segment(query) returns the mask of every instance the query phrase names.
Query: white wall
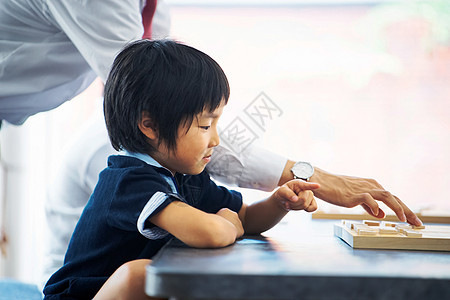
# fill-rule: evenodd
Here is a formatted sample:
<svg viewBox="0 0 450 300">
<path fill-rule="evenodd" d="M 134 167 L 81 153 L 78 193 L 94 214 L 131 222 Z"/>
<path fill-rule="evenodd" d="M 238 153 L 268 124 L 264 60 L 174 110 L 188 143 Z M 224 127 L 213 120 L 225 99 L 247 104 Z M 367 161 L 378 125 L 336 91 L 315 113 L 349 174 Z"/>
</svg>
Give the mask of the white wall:
<svg viewBox="0 0 450 300">
<path fill-rule="evenodd" d="M 42 119 L 31 120 L 26 126 L 19 127 L 13 126 L 5 126 L 2 130 L 1 136 L 2 154 L 2 160 L 5 173 L 5 230 L 8 238 L 7 253 L 3 268 L 6 277 L 20 278 L 26 281 L 32 281 L 36 278 L 42 256 L 40 247 L 42 239 L 43 197 L 44 193 L 46 172 L 47 172 L 45 146 L 41 139 L 46 137 L 45 125 Z"/>
</svg>

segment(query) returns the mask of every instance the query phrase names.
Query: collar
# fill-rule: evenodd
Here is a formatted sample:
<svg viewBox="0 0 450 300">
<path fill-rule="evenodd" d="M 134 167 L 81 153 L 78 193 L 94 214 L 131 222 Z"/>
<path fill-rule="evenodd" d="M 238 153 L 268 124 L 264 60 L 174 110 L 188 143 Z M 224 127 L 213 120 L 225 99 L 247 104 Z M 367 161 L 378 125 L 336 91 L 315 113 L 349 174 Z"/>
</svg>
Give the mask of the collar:
<svg viewBox="0 0 450 300">
<path fill-rule="evenodd" d="M 119 155 L 127 156 L 136 158 L 152 166 L 166 170 L 168 172 L 163 177 L 169 184 L 171 187 L 173 192 L 177 194 L 177 189 L 172 172 L 166 168 L 164 167 L 148 154 L 138 153 L 134 152 L 130 152 L 126 150 L 119 151 Z"/>
<path fill-rule="evenodd" d="M 120 155 L 133 157 L 141 160 L 148 164 L 153 166 L 156 167 L 161 168 L 168 171 L 173 176 L 172 172 L 165 167 L 163 166 L 154 159 L 154 158 L 147 154 L 140 153 L 127 151 L 128 150 L 120 150 L 118 154 Z M 187 174 L 176 173 L 184 176 Z"/>
<path fill-rule="evenodd" d="M 169 175 L 170 173 L 170 177 L 173 177 L 174 176 L 170 170 L 163 166 L 152 157 L 151 156 L 147 154 L 134 152 L 130 152 L 126 150 L 121 150 L 120 152 L 119 150 L 119 155 L 127 156 L 136 158 L 152 166 L 163 169 L 168 172 Z"/>
<path fill-rule="evenodd" d="M 153 167 L 163 168 L 167 170 L 169 170 L 168 169 L 164 167 L 153 158 L 150 155 L 141 153 L 131 152 L 130 152 L 126 150 L 123 150 L 119 152 L 119 155 L 134 157 L 143 161 L 150 165 L 155 166 Z"/>
</svg>

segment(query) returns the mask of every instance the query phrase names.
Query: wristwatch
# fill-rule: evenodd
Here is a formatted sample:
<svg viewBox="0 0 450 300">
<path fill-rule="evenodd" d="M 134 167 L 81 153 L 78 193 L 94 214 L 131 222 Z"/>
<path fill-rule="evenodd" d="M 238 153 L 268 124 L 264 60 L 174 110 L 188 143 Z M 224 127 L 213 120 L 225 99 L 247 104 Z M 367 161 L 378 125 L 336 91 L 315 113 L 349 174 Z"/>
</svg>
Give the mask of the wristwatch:
<svg viewBox="0 0 450 300">
<path fill-rule="evenodd" d="M 292 172 L 295 179 L 301 179 L 307 182 L 314 173 L 314 167 L 309 163 L 300 161 L 295 163 L 291 169 L 291 173 Z"/>
</svg>

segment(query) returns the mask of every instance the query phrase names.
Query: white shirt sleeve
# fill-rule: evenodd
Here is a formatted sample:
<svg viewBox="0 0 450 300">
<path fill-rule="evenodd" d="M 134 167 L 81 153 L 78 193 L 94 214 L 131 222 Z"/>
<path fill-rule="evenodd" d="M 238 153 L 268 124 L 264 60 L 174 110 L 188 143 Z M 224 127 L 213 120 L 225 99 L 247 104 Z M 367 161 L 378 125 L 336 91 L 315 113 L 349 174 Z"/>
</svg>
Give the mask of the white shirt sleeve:
<svg viewBox="0 0 450 300">
<path fill-rule="evenodd" d="M 207 166 L 208 173 L 215 179 L 225 184 L 239 186 L 239 187 L 257 189 L 267 191 L 272 191 L 278 184 L 287 161 L 287 158 L 274 153 L 257 146 L 250 146 L 244 151 L 238 154 L 220 145 L 214 151 L 211 162 Z"/>
<path fill-rule="evenodd" d="M 156 209 L 166 201 L 169 196 L 162 192 L 156 192 L 147 203 L 139 216 L 137 223 L 137 228 L 140 233 L 145 237 L 149 239 L 159 239 L 163 238 L 169 234 L 166 230 L 163 229 L 156 226 L 149 228 L 148 229 L 145 225 L 146 220 L 151 216 Z"/>
<path fill-rule="evenodd" d="M 146 1 L 134 0 L 110 0 L 106 1 L 88 0 L 47 0 L 48 9 L 54 19 L 64 32 L 70 39 L 94 71 L 105 82 L 107 76 L 114 59 L 126 43 L 142 38 L 143 32 L 141 10 Z"/>
</svg>

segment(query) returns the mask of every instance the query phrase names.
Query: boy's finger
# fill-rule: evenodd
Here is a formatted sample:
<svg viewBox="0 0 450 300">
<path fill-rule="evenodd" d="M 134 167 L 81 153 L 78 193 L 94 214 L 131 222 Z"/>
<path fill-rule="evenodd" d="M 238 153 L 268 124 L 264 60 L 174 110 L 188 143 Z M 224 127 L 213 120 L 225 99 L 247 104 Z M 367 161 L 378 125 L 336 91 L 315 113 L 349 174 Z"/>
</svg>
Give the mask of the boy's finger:
<svg viewBox="0 0 450 300">
<path fill-rule="evenodd" d="M 278 196 L 290 202 L 295 202 L 298 200 L 298 196 L 295 194 L 293 190 L 285 186 L 283 186 L 278 189 Z"/>
<path fill-rule="evenodd" d="M 296 179 L 289 181 L 286 185 L 294 191 L 298 193 L 299 191 L 304 190 L 311 190 L 315 189 L 320 188 L 320 184 L 311 182 L 307 182 L 300 179 Z"/>
<path fill-rule="evenodd" d="M 313 211 L 317 210 L 318 207 L 317 204 L 316 200 L 313 198 L 309 206 L 305 208 L 305 211 L 309 212 L 313 212 Z"/>
<path fill-rule="evenodd" d="M 317 209 L 317 204 L 315 200 L 313 192 L 309 190 L 305 190 L 307 191 L 302 191 L 298 196 L 304 198 L 304 210 L 308 212 L 311 212 Z"/>
</svg>

